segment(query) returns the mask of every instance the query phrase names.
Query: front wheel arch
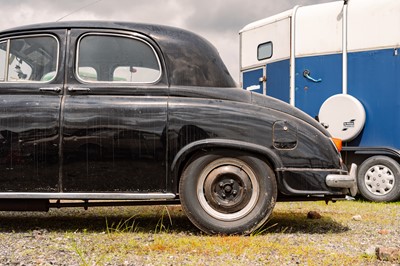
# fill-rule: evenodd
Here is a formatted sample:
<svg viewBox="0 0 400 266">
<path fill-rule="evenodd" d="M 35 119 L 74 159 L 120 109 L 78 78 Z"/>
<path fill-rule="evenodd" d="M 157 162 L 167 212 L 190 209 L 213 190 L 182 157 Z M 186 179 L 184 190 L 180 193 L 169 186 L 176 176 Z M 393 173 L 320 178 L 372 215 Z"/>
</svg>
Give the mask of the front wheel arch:
<svg viewBox="0 0 400 266">
<path fill-rule="evenodd" d="M 269 165 L 259 158 L 253 155 L 241 152 L 214 151 L 197 155 L 184 170 L 179 185 L 179 191 L 182 207 L 190 220 L 201 230 L 209 234 L 249 234 L 258 228 L 268 219 L 275 205 L 277 194 L 277 185 L 275 175 Z"/>
</svg>

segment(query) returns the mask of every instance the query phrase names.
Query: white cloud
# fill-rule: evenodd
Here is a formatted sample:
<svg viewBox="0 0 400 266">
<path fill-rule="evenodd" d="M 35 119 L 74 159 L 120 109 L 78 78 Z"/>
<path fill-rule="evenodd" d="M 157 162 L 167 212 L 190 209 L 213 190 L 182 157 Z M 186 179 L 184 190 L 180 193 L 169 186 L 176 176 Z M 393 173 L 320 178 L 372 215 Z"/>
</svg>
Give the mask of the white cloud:
<svg viewBox="0 0 400 266">
<path fill-rule="evenodd" d="M 244 1 L 240 0 L 204 0 L 200 1 L 166 0 L 90 0 L 83 1 L 79 0 L 64 1 L 60 0 L 0 0 L 0 30 L 27 24 L 54 21 L 66 16 L 63 20 L 105 20 L 128 21 L 168 25 L 184 28 L 199 34 L 207 39 L 216 46 L 234 79 L 239 81 L 239 46 L 238 31 L 246 24 L 289 9 L 296 5 L 303 5 L 327 2 L 331 0 L 282 0 L 278 1 L 268 0 L 261 1 L 251 0 Z"/>
</svg>

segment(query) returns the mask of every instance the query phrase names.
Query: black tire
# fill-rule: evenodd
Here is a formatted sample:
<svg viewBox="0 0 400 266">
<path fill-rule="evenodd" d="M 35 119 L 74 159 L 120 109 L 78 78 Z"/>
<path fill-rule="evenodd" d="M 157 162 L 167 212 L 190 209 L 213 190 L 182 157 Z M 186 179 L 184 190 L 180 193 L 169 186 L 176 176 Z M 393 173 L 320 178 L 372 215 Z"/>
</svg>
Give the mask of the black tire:
<svg viewBox="0 0 400 266">
<path fill-rule="evenodd" d="M 395 201 L 400 198 L 400 166 L 394 159 L 384 156 L 375 156 L 369 158 L 363 162 L 359 168 L 357 178 L 358 189 L 361 196 L 368 200 L 378 202 L 386 202 Z"/>
<path fill-rule="evenodd" d="M 218 152 L 220 153 L 203 154 L 192 161 L 183 173 L 180 182 L 179 190 L 182 207 L 186 214 L 193 224 L 201 230 L 208 234 L 221 234 L 225 235 L 240 234 L 249 234 L 261 226 L 269 217 L 275 205 L 277 194 L 277 190 L 276 179 L 274 173 L 268 165 L 258 158 L 241 153 L 232 153 Z"/>
</svg>

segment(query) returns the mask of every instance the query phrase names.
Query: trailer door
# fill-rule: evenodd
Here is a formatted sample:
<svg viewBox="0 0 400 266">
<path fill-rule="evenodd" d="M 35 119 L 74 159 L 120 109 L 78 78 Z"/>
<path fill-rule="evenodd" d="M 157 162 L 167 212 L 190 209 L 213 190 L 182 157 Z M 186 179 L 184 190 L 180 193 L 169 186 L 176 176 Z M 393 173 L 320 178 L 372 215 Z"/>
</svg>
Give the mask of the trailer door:
<svg viewBox="0 0 400 266">
<path fill-rule="evenodd" d="M 244 28 L 240 33 L 241 47 L 241 79 L 243 89 L 249 90 L 255 92 L 270 96 L 289 102 L 290 72 L 290 28 L 291 22 L 290 13 L 283 13 L 280 18 L 266 22 L 262 21 L 259 25 L 250 25 Z"/>
<path fill-rule="evenodd" d="M 343 51 L 342 44 L 343 36 L 342 30 L 343 24 L 343 2 L 339 1 L 325 4 L 301 7 L 297 11 L 294 24 L 295 38 L 295 84 L 294 88 L 295 102 L 295 106 L 306 112 L 313 117 L 317 116 L 321 106 L 326 99 L 333 95 L 342 93 Z"/>
</svg>

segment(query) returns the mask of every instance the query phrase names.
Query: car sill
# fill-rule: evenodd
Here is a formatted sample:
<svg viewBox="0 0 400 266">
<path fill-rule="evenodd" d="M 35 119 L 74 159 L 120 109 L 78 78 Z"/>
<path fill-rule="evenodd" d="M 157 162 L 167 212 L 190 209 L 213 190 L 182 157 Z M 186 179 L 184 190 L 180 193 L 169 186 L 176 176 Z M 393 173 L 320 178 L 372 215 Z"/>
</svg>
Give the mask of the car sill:
<svg viewBox="0 0 400 266">
<path fill-rule="evenodd" d="M 46 199 L 63 200 L 67 199 L 72 200 L 153 200 L 168 199 L 172 199 L 176 198 L 176 195 L 172 193 L 45 193 L 11 192 L 7 192 L 5 193 L 0 193 L 0 199 Z"/>
</svg>

